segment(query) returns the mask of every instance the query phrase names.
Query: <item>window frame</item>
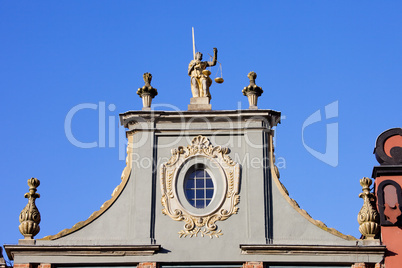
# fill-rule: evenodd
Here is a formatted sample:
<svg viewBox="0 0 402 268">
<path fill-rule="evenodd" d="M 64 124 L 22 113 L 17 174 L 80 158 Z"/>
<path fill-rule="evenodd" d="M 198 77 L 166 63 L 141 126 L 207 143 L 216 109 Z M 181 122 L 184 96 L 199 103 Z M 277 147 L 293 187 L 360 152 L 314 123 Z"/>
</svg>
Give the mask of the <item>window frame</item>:
<svg viewBox="0 0 402 268">
<path fill-rule="evenodd" d="M 223 170 L 219 163 L 214 160 L 207 157 L 201 155 L 197 155 L 189 158 L 181 167 L 178 171 L 175 188 L 175 192 L 178 199 L 179 203 L 186 211 L 195 216 L 205 216 L 213 213 L 217 211 L 222 204 L 224 200 L 225 194 L 227 190 L 227 180 L 226 175 Z M 192 205 L 188 200 L 186 196 L 184 186 L 185 180 L 189 173 L 193 171 L 199 167 L 204 167 L 209 174 L 213 182 L 214 186 L 214 193 L 209 205 L 203 208 L 197 208 Z"/>
</svg>

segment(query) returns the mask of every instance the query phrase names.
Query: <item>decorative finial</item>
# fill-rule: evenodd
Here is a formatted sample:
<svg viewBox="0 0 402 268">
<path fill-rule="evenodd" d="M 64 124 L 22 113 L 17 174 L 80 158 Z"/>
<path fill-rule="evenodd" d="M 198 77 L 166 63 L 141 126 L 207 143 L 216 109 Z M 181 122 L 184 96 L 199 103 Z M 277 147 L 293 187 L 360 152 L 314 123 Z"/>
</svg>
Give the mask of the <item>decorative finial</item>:
<svg viewBox="0 0 402 268">
<path fill-rule="evenodd" d="M 360 180 L 360 184 L 363 188 L 362 189 L 363 192 L 359 194 L 359 198 L 363 198 L 363 205 L 358 215 L 359 230 L 364 237 L 364 239 L 368 239 L 370 240 L 374 239 L 379 232 L 380 228 L 379 221 L 379 215 L 372 203 L 374 198 L 374 194 L 370 192 L 370 187 L 373 181 L 369 178 L 365 177 Z"/>
<path fill-rule="evenodd" d="M 141 110 L 150 110 L 152 100 L 158 93 L 157 94 L 157 89 L 152 87 L 151 85 L 152 75 L 151 73 L 144 73 L 143 77 L 145 84 L 142 88 L 138 88 L 137 93 L 142 99 L 143 101 L 143 109 Z"/>
<path fill-rule="evenodd" d="M 24 195 L 25 198 L 28 198 L 28 203 L 25 207 L 21 212 L 19 218 L 20 223 L 19 228 L 22 235 L 27 239 L 33 239 L 33 237 L 39 233 L 40 229 L 39 224 L 41 220 L 40 214 L 35 204 L 36 198 L 40 198 L 40 194 L 36 193 L 37 189 L 36 188 L 40 185 L 40 181 L 36 178 L 28 179 L 29 192 Z"/>
<path fill-rule="evenodd" d="M 252 71 L 247 76 L 250 80 L 250 84 L 242 90 L 243 95 L 248 97 L 249 105 L 249 109 L 258 109 L 257 104 L 258 97 L 261 96 L 261 95 L 263 92 L 262 88 L 256 85 L 255 82 L 256 77 L 257 79 L 257 75 L 256 73 Z"/>
</svg>

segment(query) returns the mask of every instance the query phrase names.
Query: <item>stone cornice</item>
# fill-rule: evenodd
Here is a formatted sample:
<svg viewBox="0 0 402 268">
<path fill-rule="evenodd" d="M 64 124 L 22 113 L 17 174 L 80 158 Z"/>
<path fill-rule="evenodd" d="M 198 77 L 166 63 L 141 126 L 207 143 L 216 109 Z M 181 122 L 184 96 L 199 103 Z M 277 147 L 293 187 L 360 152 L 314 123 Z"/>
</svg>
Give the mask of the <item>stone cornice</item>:
<svg viewBox="0 0 402 268">
<path fill-rule="evenodd" d="M 14 260 L 14 256 L 21 255 L 31 255 L 50 256 L 54 255 L 61 256 L 131 256 L 138 255 L 142 256 L 146 256 L 155 254 L 162 247 L 159 245 L 123 245 L 89 246 L 74 246 L 58 245 L 54 246 L 40 245 L 4 245 L 7 255 L 10 260 Z"/>
<path fill-rule="evenodd" d="M 334 255 L 353 254 L 357 254 L 361 255 L 364 254 L 371 255 L 384 256 L 387 247 L 381 245 L 371 246 L 346 246 L 324 245 L 278 245 L 245 244 L 241 244 L 240 247 L 242 251 L 242 254 L 252 254 L 263 255 L 270 254 L 268 255 L 279 254 L 287 255 L 291 254 L 316 255 Z"/>
<path fill-rule="evenodd" d="M 381 176 L 397 176 L 402 175 L 402 165 L 383 165 L 381 166 L 376 166 L 373 168 L 372 177 L 374 179 Z"/>
<path fill-rule="evenodd" d="M 140 119 L 143 120 L 152 120 L 160 122 L 185 122 L 189 120 L 196 122 L 198 117 L 201 121 L 205 121 L 205 119 L 210 119 L 215 121 L 213 122 L 219 122 L 219 118 L 226 122 L 227 122 L 228 117 L 235 122 L 240 120 L 256 118 L 270 118 L 269 122 L 271 127 L 276 126 L 280 121 L 281 113 L 273 110 L 218 110 L 214 111 L 130 111 L 120 114 L 120 124 L 127 128 L 130 122 L 135 122 Z"/>
</svg>

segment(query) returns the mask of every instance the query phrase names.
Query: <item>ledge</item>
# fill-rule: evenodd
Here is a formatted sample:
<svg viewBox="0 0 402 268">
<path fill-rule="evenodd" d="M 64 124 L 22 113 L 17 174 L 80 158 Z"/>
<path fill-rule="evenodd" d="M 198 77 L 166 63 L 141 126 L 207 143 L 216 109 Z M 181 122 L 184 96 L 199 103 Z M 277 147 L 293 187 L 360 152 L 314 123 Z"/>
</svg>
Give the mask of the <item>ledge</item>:
<svg viewBox="0 0 402 268">
<path fill-rule="evenodd" d="M 227 122 L 227 118 L 231 118 L 233 121 L 237 121 L 241 119 L 246 119 L 256 117 L 271 117 L 270 123 L 272 127 L 276 126 L 280 121 L 281 113 L 273 110 L 221 110 L 199 111 L 157 111 L 153 110 L 149 111 L 130 111 L 120 114 L 120 124 L 127 128 L 129 124 L 144 121 L 150 120 L 154 120 L 160 122 L 186 122 L 188 119 L 195 123 L 198 119 L 203 122 L 208 118 L 213 119 L 213 122 L 218 122 L 220 117 L 222 121 Z"/>
<path fill-rule="evenodd" d="M 51 246 L 44 246 L 22 245 L 4 245 L 5 250 L 9 259 L 13 260 L 15 255 L 21 255 L 58 256 L 134 256 L 132 255 L 147 256 L 152 255 L 159 251 L 161 247 L 160 245 L 133 245 L 111 246 L 67 246 L 63 245 Z"/>
<path fill-rule="evenodd" d="M 376 166 L 373 168 L 372 177 L 374 179 L 381 176 L 397 176 L 402 175 L 402 165 L 383 165 L 381 166 Z"/>
<path fill-rule="evenodd" d="M 384 256 L 386 248 L 385 246 L 343 246 L 321 245 L 268 245 L 246 244 L 241 244 L 240 247 L 242 251 L 242 254 L 257 255 L 273 255 L 277 254 L 282 255 L 296 254 L 311 255 L 341 255 L 360 254 L 377 255 Z"/>
</svg>

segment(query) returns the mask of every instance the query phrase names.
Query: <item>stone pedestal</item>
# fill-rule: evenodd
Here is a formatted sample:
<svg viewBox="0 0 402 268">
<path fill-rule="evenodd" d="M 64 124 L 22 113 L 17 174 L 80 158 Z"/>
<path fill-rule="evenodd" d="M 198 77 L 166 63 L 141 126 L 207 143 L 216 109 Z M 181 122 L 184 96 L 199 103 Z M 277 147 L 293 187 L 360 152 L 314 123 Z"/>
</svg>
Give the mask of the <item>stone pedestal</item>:
<svg viewBox="0 0 402 268">
<path fill-rule="evenodd" d="M 210 110 L 211 110 L 211 104 L 209 104 L 209 100 L 210 101 L 208 97 L 196 97 L 190 99 L 190 103 L 188 106 L 188 110 L 191 111 Z"/>
<path fill-rule="evenodd" d="M 249 103 L 249 109 L 253 109 L 252 110 L 258 109 L 257 105 L 258 95 L 256 93 L 252 92 L 248 93 L 247 95 Z"/>
<path fill-rule="evenodd" d="M 144 93 L 141 95 L 143 103 L 143 108 L 149 108 L 151 107 L 152 97 L 150 94 Z"/>
<path fill-rule="evenodd" d="M 19 239 L 18 244 L 21 245 L 34 245 L 36 244 L 36 240 L 34 239 Z"/>
</svg>

